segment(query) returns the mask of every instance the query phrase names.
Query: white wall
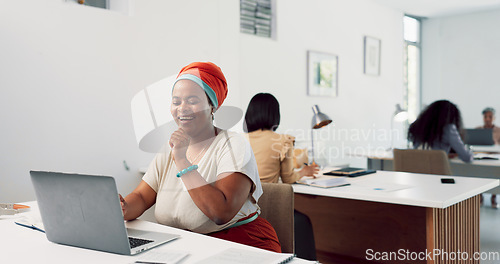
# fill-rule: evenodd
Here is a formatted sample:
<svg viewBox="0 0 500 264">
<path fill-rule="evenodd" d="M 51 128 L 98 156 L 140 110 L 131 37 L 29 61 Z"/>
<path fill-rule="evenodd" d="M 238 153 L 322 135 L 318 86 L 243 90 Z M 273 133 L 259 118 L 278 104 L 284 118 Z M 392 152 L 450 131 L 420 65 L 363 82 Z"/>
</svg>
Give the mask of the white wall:
<svg viewBox="0 0 500 264">
<path fill-rule="evenodd" d="M 226 40 L 219 31 L 228 27 L 227 16 L 219 16 L 221 1 L 196 1 L 197 8 L 193 8 L 193 1 L 136 1 L 134 16 L 126 16 L 120 13 L 95 8 L 69 4 L 62 0 L 33 0 L 5 1 L 1 0 L 0 5 L 0 120 L 2 126 L 0 144 L 2 155 L 0 162 L 0 202 L 34 200 L 34 195 L 28 173 L 30 169 L 83 172 L 116 176 L 119 191 L 126 194 L 132 190 L 140 180 L 139 168 L 148 165 L 153 156 L 138 149 L 135 139 L 130 111 L 130 99 L 141 89 L 158 80 L 178 72 L 181 67 L 195 60 L 208 60 L 216 62 L 229 73 L 228 80 L 237 83 L 236 54 L 237 39 Z M 131 170 L 126 171 L 123 163 L 124 159 Z"/>
<path fill-rule="evenodd" d="M 487 106 L 491 106 L 500 111 L 500 92 L 499 85 L 500 57 L 500 32 L 497 27 L 500 23 L 500 9 L 490 11 L 474 13 L 463 15 L 429 19 L 423 21 L 422 34 L 422 64 L 422 103 L 427 104 L 440 99 L 447 99 L 457 104 L 461 111 L 465 127 L 474 127 L 482 124 L 482 118 L 481 111 Z"/>
<path fill-rule="evenodd" d="M 297 135 L 299 140 L 309 141 L 307 133 L 312 114 L 311 105 L 318 104 L 336 123 L 320 130 L 324 148 L 358 147 L 389 147 L 389 140 L 381 134 L 387 134 L 394 105 L 402 102 L 402 14 L 364 0 L 346 1 L 318 0 L 296 0 L 278 1 L 277 40 L 272 40 L 239 33 L 239 2 L 232 0 L 165 1 L 161 0 L 134 1 L 133 17 L 99 9 L 68 4 L 61 0 L 0 0 L 0 122 L 2 126 L 0 145 L 2 156 L 0 160 L 0 202 L 24 201 L 35 199 L 27 171 L 36 169 L 115 175 L 120 193 L 129 193 L 140 180 L 139 167 L 148 166 L 153 154 L 143 153 L 137 148 L 130 113 L 130 101 L 133 95 L 146 86 L 172 74 L 191 61 L 213 61 L 220 65 L 226 75 L 230 89 L 227 104 L 239 106 L 245 110 L 251 96 L 260 91 L 272 92 L 281 103 L 282 121 L 279 131 Z M 335 98 L 306 97 L 306 53 L 308 49 L 336 54 L 339 58 L 339 96 Z M 382 40 L 381 76 L 376 77 L 363 75 L 363 38 L 365 34 Z M 332 134 L 339 129 L 349 130 L 349 137 L 344 139 Z M 129 171 L 124 169 L 123 160 L 128 163 Z M 358 165 L 364 165 L 365 160 L 357 159 Z"/>
<path fill-rule="evenodd" d="M 296 135 L 299 146 L 310 145 L 310 130 L 313 104 L 318 104 L 321 110 L 332 118 L 334 123 L 317 131 L 317 138 L 323 142 L 318 142 L 316 153 L 322 153 L 331 157 L 330 164 L 339 164 L 348 163 L 359 166 L 366 166 L 366 160 L 347 158 L 345 153 L 355 151 L 361 153 L 366 152 L 369 147 L 386 149 L 391 145 L 388 139 L 391 117 L 397 103 L 402 103 L 403 83 L 403 42 L 402 13 L 362 0 L 351 1 L 297 0 L 288 0 L 277 2 L 277 28 L 278 32 L 276 41 L 243 35 L 240 42 L 242 103 L 246 106 L 254 94 L 260 92 L 269 92 L 276 96 L 280 103 L 282 120 L 278 132 Z M 307 96 L 307 75 L 306 71 L 307 49 L 339 55 L 338 97 L 332 98 L 313 97 Z M 381 75 L 376 77 L 363 74 L 363 36 L 371 36 L 381 40 Z"/>
</svg>

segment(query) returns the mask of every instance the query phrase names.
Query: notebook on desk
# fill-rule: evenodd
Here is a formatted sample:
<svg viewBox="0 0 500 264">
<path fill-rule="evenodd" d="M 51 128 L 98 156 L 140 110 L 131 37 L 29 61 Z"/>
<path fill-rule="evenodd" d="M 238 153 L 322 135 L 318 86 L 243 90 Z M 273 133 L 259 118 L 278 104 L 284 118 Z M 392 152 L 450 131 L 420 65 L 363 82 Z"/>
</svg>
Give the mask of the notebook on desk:
<svg viewBox="0 0 500 264">
<path fill-rule="evenodd" d="M 30 171 L 30 173 L 47 238 L 51 242 L 84 248 L 97 250 L 126 255 L 133 255 L 175 239 L 180 236 L 173 234 L 152 232 L 126 228 L 124 222 L 118 194 L 114 178 L 106 176 L 85 175 L 81 174 L 37 171 Z"/>
<path fill-rule="evenodd" d="M 356 177 L 374 173 L 377 171 L 373 170 L 369 170 L 361 168 L 346 167 L 344 168 L 338 169 L 323 173 L 323 175 L 341 176 L 352 177 Z"/>
<path fill-rule="evenodd" d="M 499 160 L 500 156 L 499 154 L 493 154 L 479 153 L 475 153 L 474 156 L 474 160 Z"/>
</svg>

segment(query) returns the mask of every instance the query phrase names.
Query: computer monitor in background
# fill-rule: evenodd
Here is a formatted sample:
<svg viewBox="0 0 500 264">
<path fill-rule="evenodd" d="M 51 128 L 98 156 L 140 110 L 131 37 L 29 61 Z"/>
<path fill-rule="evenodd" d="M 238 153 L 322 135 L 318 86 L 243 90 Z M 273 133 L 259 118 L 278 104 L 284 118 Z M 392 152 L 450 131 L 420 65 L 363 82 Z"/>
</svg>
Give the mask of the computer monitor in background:
<svg viewBox="0 0 500 264">
<path fill-rule="evenodd" d="M 491 129 L 465 129 L 465 142 L 463 143 L 470 145 L 494 145 L 493 134 L 493 130 Z"/>
</svg>

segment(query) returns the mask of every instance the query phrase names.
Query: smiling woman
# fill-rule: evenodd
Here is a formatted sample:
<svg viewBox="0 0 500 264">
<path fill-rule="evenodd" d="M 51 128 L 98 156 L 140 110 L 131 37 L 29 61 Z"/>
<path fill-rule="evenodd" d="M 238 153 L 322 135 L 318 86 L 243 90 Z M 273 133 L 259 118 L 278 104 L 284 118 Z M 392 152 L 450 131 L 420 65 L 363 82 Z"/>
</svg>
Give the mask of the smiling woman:
<svg viewBox="0 0 500 264">
<path fill-rule="evenodd" d="M 208 100 L 203 90 L 195 83 L 189 80 L 179 80 L 174 87 L 172 97 L 171 112 L 172 116 L 179 127 L 183 129 L 192 138 L 199 138 L 202 140 L 213 137 L 215 131 L 211 121 L 215 108 Z"/>
<path fill-rule="evenodd" d="M 188 65 L 181 70 L 173 86 L 172 95 L 171 114 L 179 128 L 169 138 L 170 150 L 158 153 L 137 188 L 121 201 L 125 220 L 134 219 L 156 203 L 155 216 L 159 223 L 200 233 L 281 253 L 281 248 L 276 234 L 272 226 L 264 219 L 258 216 L 260 209 L 257 202 L 262 193 L 256 162 L 249 144 L 242 135 L 215 127 L 213 123 L 213 114 L 222 105 L 227 94 L 227 86 L 225 78 L 220 68 L 211 62 L 196 62 Z"/>
</svg>

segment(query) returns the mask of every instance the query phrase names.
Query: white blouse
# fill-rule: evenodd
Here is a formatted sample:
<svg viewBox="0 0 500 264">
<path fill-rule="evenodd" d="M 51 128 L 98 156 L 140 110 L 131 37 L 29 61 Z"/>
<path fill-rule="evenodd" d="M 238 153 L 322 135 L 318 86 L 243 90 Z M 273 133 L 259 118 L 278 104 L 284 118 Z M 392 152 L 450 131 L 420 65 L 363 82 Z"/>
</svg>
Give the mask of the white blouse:
<svg viewBox="0 0 500 264">
<path fill-rule="evenodd" d="M 215 182 L 220 174 L 227 172 L 239 172 L 249 177 L 253 184 L 252 188 L 245 203 L 232 220 L 222 225 L 218 225 L 207 217 L 196 205 L 191 198 L 181 179 L 175 176 L 178 172 L 170 152 L 158 153 L 150 165 L 143 179 L 157 194 L 155 216 L 158 223 L 195 232 L 204 234 L 222 230 L 230 226 L 239 220 L 255 212 L 261 213 L 257 202 L 262 193 L 262 189 L 258 173 L 257 165 L 251 148 L 247 140 L 241 135 L 235 132 L 221 131 L 216 137 L 198 163 L 198 173 L 209 183 Z"/>
</svg>

